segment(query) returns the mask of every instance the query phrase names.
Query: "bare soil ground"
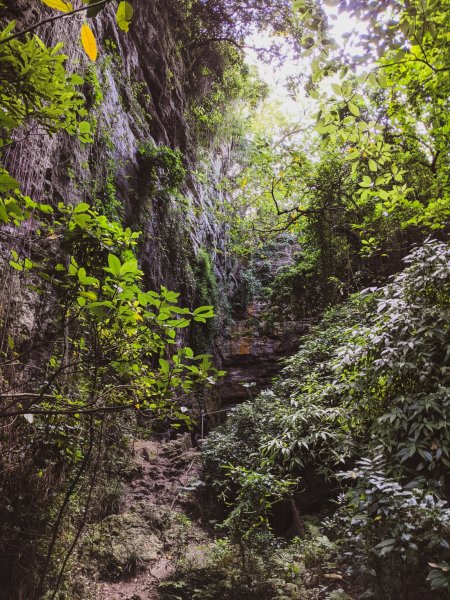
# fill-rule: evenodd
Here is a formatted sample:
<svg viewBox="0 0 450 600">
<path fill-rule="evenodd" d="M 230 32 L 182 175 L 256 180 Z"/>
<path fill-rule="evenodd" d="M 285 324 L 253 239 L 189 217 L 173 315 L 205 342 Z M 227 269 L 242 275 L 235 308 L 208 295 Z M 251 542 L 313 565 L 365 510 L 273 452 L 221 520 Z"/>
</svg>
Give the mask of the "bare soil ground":
<svg viewBox="0 0 450 600">
<path fill-rule="evenodd" d="M 190 495 L 182 490 L 199 476 L 199 452 L 191 447 L 190 436 L 186 435 L 168 443 L 143 440 L 134 441 L 133 462 L 130 479 L 125 486 L 120 514 L 109 517 L 86 535 L 84 557 L 88 556 L 92 567 L 82 577 L 87 584 L 85 597 L 94 600 L 159 600 L 158 585 L 174 572 L 177 562 L 188 547 L 200 548 L 212 540 L 201 525 Z"/>
</svg>

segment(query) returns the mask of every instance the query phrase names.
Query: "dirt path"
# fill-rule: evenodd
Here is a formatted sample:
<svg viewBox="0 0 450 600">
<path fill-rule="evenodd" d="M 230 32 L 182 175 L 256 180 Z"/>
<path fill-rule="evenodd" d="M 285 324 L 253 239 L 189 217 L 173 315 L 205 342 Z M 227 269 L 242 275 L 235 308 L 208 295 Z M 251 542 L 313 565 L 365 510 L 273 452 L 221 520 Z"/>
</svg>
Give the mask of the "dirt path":
<svg viewBox="0 0 450 600">
<path fill-rule="evenodd" d="M 108 517 L 101 523 L 91 528 L 86 537 L 83 553 L 90 563 L 90 572 L 84 574 L 84 578 L 89 580 L 86 597 L 93 600 L 158 600 L 158 585 L 174 572 L 177 561 L 182 557 L 188 547 L 198 547 L 211 541 L 199 522 L 191 497 L 183 489 L 199 477 L 199 452 L 191 447 L 189 435 L 167 443 L 139 440 L 135 441 L 130 479 L 125 486 L 120 514 Z"/>
</svg>

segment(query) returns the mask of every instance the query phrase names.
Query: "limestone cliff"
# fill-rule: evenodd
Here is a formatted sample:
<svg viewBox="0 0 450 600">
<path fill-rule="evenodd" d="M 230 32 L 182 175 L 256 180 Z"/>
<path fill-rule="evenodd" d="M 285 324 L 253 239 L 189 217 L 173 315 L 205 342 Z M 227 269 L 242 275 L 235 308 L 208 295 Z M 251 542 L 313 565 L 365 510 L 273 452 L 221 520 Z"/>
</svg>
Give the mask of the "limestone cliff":
<svg viewBox="0 0 450 600">
<path fill-rule="evenodd" d="M 227 170 L 230 148 L 226 145 L 215 149 L 214 158 L 204 147 L 203 160 L 199 160 L 191 123 L 187 117 L 189 103 L 198 92 L 190 86 L 191 63 L 180 55 L 179 18 L 171 2 L 136 0 L 134 24 L 126 34 L 118 28 L 112 6 L 108 6 L 91 24 L 100 43 L 100 56 L 94 67 L 83 52 L 79 40 L 80 16 L 73 16 L 38 28 L 37 32 L 47 44 L 64 41 L 64 52 L 68 55 L 67 68 L 85 77 L 84 89 L 95 142 L 84 145 L 64 134 L 51 137 L 34 130 L 16 134 L 17 141 L 5 154 L 5 164 L 22 185 L 22 190 L 36 199 L 74 203 L 86 201 L 122 216 L 126 223 L 143 231 L 141 258 L 149 287 L 163 285 L 183 293 L 183 300 L 191 304 L 196 300 L 195 257 L 202 246 L 211 256 L 215 275 L 223 287 L 226 275 L 224 245 L 227 232 L 214 218 L 214 212 L 221 209 L 222 197 L 216 186 Z M 181 151 L 187 176 L 181 190 L 182 197 L 157 194 L 145 151 L 154 146 L 164 146 Z M 18 17 L 18 28 L 37 22 L 50 13 L 41 3 L 19 0 L 13 3 Z M 202 172 L 202 184 L 195 175 Z M 203 89 L 209 88 L 206 76 Z"/>
</svg>

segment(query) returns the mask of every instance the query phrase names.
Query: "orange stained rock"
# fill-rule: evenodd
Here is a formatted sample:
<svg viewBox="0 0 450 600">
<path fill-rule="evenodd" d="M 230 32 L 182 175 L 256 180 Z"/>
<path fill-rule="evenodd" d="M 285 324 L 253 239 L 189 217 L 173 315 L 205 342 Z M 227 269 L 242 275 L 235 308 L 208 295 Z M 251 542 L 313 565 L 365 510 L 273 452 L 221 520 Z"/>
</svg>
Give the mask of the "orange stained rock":
<svg viewBox="0 0 450 600">
<path fill-rule="evenodd" d="M 239 347 L 238 354 L 241 355 L 247 355 L 251 353 L 252 343 L 252 338 L 250 337 L 242 337 L 239 342 Z"/>
</svg>

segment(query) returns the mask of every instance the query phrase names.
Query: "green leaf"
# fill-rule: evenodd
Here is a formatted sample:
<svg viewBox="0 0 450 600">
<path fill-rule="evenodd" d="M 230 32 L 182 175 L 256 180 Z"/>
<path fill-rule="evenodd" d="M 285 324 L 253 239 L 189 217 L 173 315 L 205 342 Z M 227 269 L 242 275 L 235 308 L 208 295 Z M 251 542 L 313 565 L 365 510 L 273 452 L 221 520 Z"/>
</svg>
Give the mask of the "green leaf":
<svg viewBox="0 0 450 600">
<path fill-rule="evenodd" d="M 360 110 L 358 106 L 351 102 L 348 102 L 347 106 L 348 106 L 349 111 L 355 116 L 359 116 L 360 114 Z"/>
<path fill-rule="evenodd" d="M 332 83 L 331 86 L 332 89 L 335 94 L 339 96 L 342 94 L 342 89 L 340 85 L 335 83 Z"/>
<path fill-rule="evenodd" d="M 175 321 L 173 326 L 177 328 L 184 328 L 189 326 L 190 325 L 190 321 L 187 319 L 178 319 L 180 320 Z"/>
<path fill-rule="evenodd" d="M 133 14 L 133 8 L 129 2 L 125 1 L 121 1 L 119 4 L 116 15 L 117 22 L 119 26 L 123 31 L 128 32 L 131 21 Z"/>
<path fill-rule="evenodd" d="M 14 268 L 14 269 L 19 271 L 23 271 L 23 266 L 21 264 L 14 261 L 10 261 L 10 266 Z"/>
<path fill-rule="evenodd" d="M 119 259 L 114 255 L 109 253 L 108 258 L 108 264 L 111 271 L 114 275 L 119 275 L 121 270 L 121 263 Z"/>
<path fill-rule="evenodd" d="M 80 213 L 85 212 L 89 209 L 90 209 L 90 205 L 83 202 L 77 205 L 76 205 L 73 212 L 76 214 L 76 213 Z"/>
<path fill-rule="evenodd" d="M 160 368 L 163 373 L 168 373 L 169 371 L 169 365 L 168 361 L 162 358 L 160 358 L 159 361 Z"/>
<path fill-rule="evenodd" d="M 364 176 L 362 180 L 362 181 L 359 182 L 360 187 L 367 188 L 371 187 L 372 185 L 372 180 L 370 177 L 366 176 Z"/>
<path fill-rule="evenodd" d="M 7 192 L 12 191 L 19 188 L 19 183 L 4 170 L 0 170 L 0 192 Z"/>
<path fill-rule="evenodd" d="M 78 126 L 80 133 L 85 134 L 87 134 L 91 132 L 91 126 L 89 122 L 87 121 L 83 121 L 79 122 Z"/>
<path fill-rule="evenodd" d="M 214 307 L 210 305 L 207 305 L 196 308 L 192 313 L 196 316 L 200 316 L 204 317 L 209 316 L 214 316 L 213 309 Z"/>
<path fill-rule="evenodd" d="M 296 12 L 305 8 L 306 4 L 306 0 L 293 0 L 292 7 L 294 12 Z"/>
<path fill-rule="evenodd" d="M 377 171 L 378 167 L 376 162 L 372 159 L 369 159 L 368 163 L 369 169 L 369 170 L 373 172 Z"/>
<path fill-rule="evenodd" d="M 70 76 L 70 81 L 72 84 L 73 85 L 83 85 L 84 83 L 84 79 L 78 75 L 76 74 L 74 74 Z"/>
<path fill-rule="evenodd" d="M 136 259 L 132 259 L 132 260 L 127 261 L 121 266 L 120 270 L 120 274 L 133 273 L 138 273 L 139 269 L 138 268 L 138 264 Z"/>
</svg>

